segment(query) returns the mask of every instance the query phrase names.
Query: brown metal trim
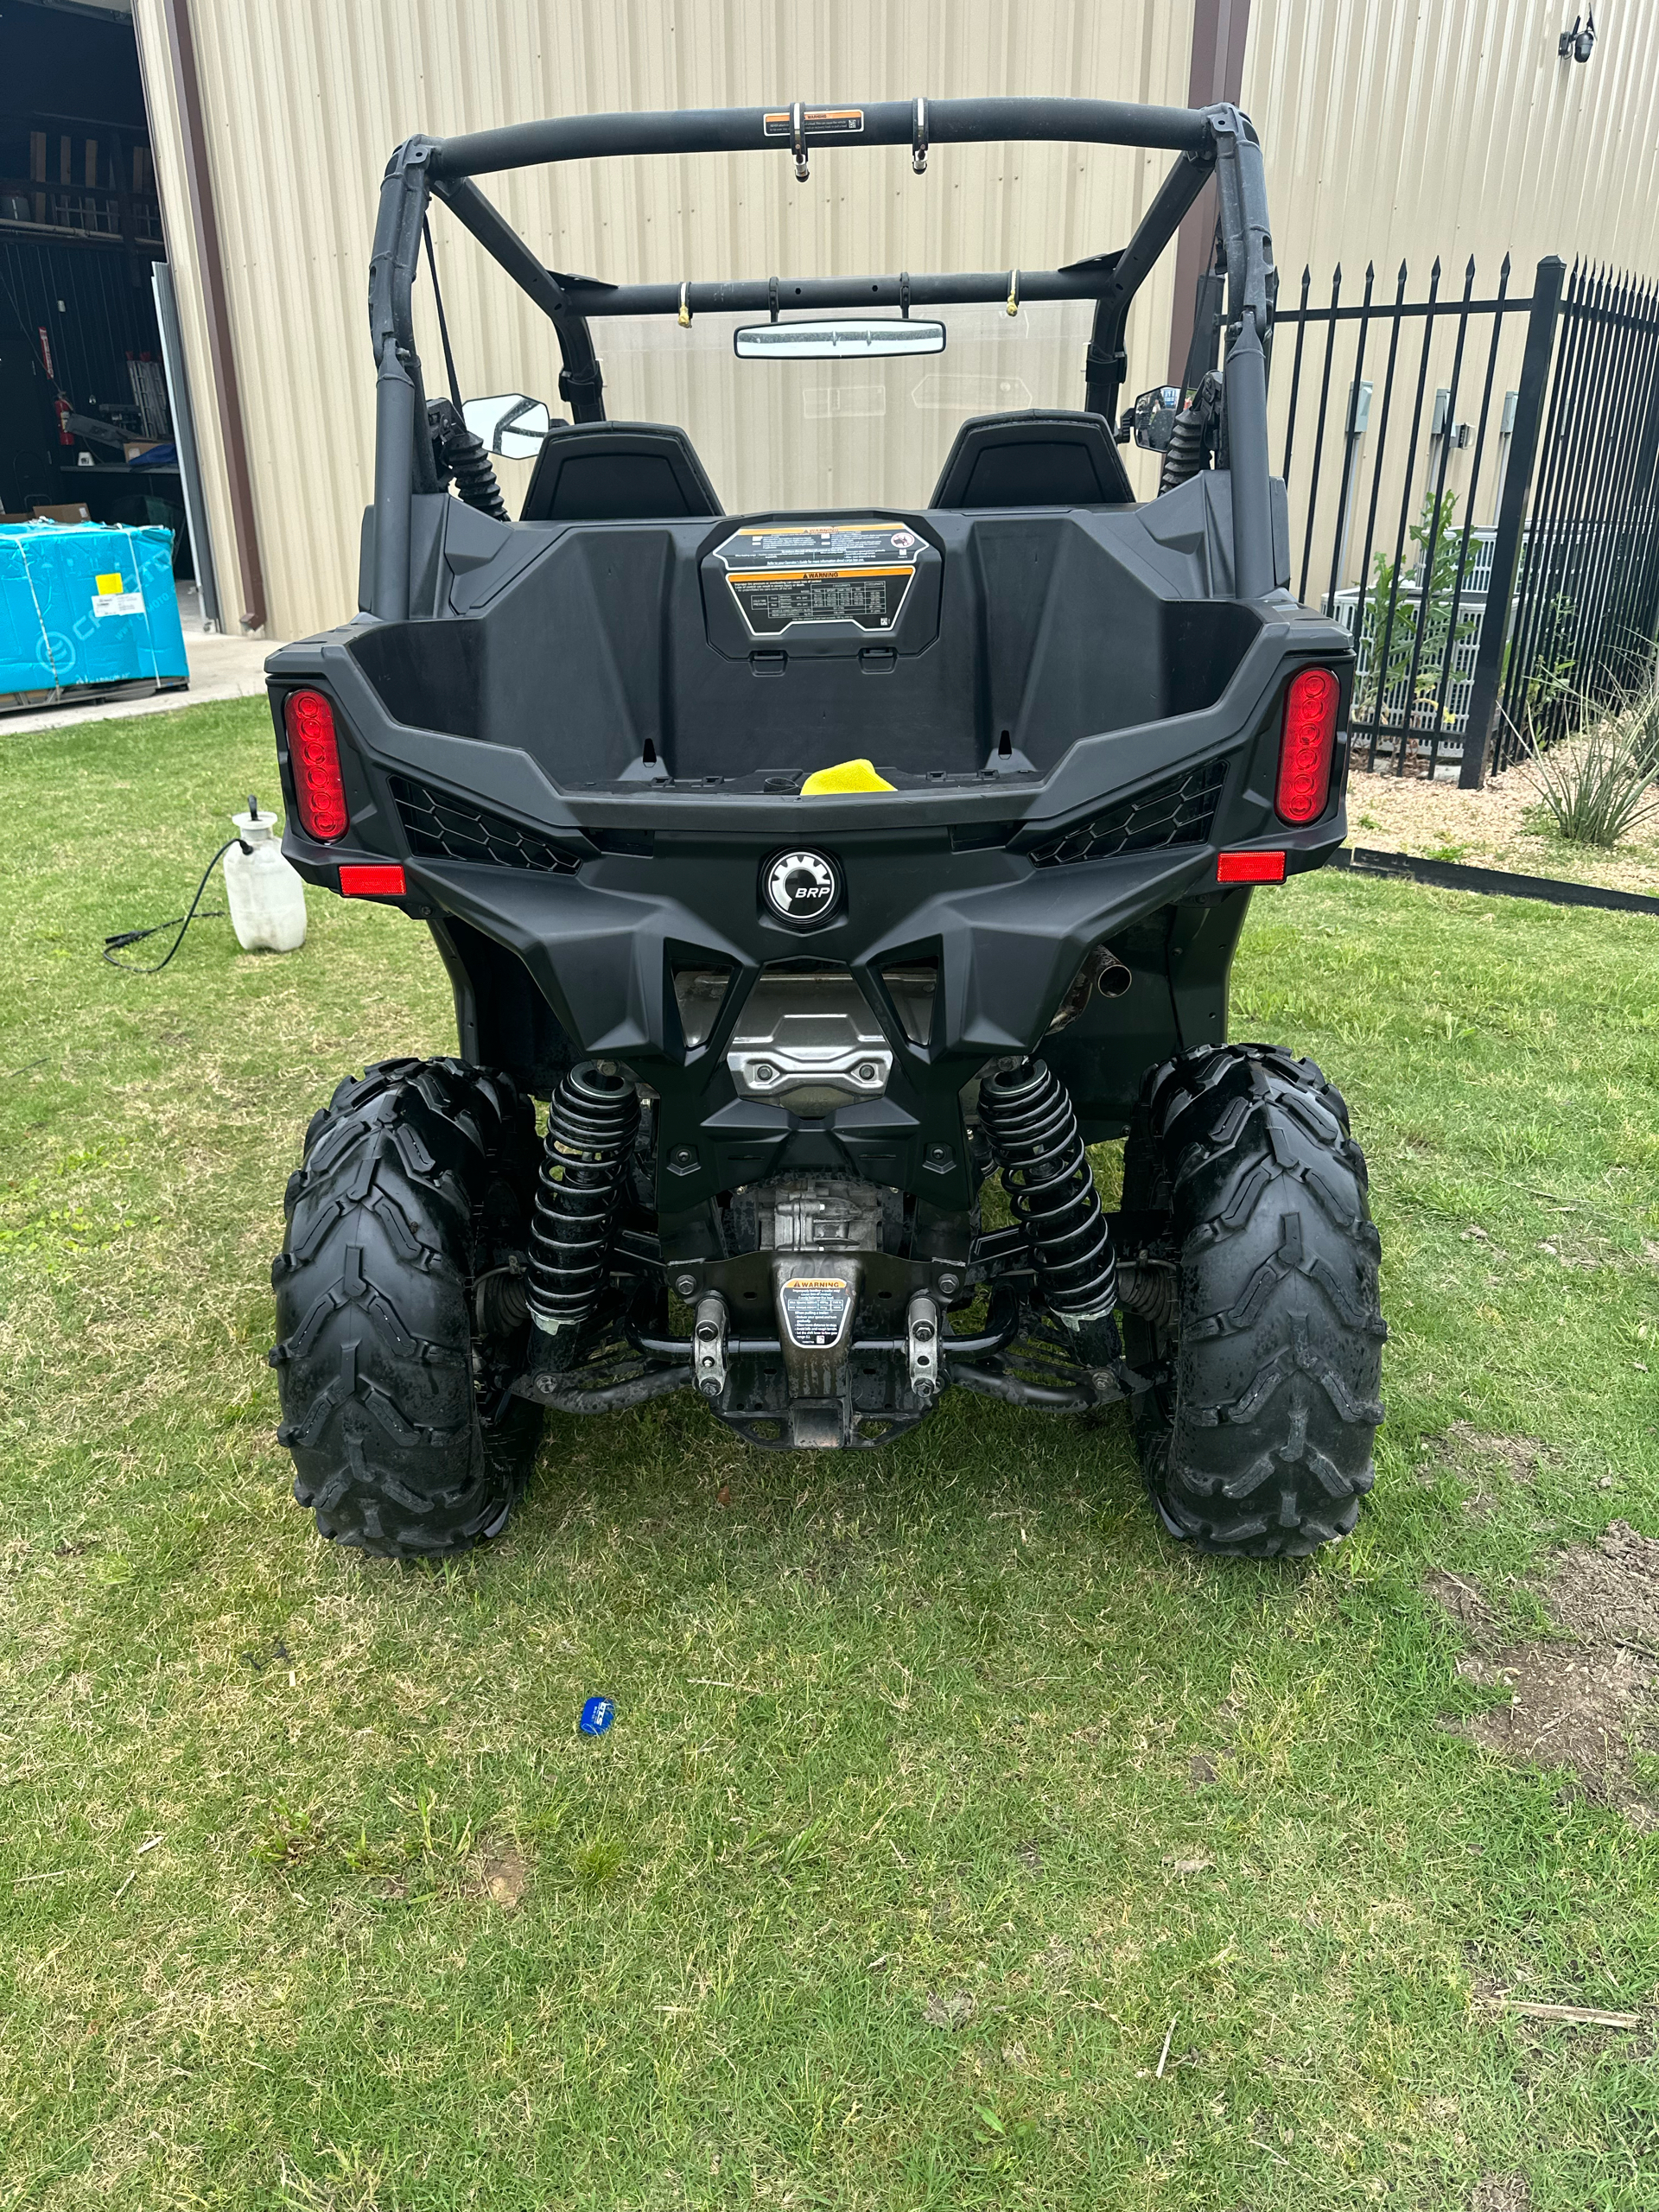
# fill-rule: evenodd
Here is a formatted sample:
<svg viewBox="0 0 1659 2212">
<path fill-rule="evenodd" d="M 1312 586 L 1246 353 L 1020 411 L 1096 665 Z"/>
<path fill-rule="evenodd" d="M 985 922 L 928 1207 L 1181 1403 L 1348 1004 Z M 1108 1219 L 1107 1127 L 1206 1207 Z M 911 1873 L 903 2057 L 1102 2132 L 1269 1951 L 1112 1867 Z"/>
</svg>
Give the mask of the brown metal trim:
<svg viewBox="0 0 1659 2212">
<path fill-rule="evenodd" d="M 1251 0 L 1195 0 L 1187 103 L 1197 108 L 1224 103 L 1236 105 L 1241 96 Z M 1198 279 L 1209 264 L 1216 220 L 1215 187 L 1208 186 L 1183 220 L 1177 235 L 1174 288 L 1166 382 L 1178 385 L 1183 378 L 1192 340 Z"/>
<path fill-rule="evenodd" d="M 245 607 L 239 621 L 245 631 L 263 627 L 266 618 L 265 593 L 211 173 L 203 118 L 194 44 L 187 0 L 163 0 L 191 203 L 198 265 L 207 315 L 211 359 Z"/>
</svg>

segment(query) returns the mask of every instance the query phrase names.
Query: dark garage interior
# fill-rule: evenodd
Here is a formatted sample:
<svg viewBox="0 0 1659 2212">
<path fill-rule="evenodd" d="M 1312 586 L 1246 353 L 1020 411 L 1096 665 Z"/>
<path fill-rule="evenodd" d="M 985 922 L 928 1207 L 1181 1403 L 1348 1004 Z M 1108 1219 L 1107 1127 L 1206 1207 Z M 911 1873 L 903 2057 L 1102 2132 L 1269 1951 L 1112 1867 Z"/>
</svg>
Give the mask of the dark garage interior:
<svg viewBox="0 0 1659 2212">
<path fill-rule="evenodd" d="M 193 573 L 158 312 L 157 273 L 166 282 L 162 228 L 133 22 L 126 10 L 60 0 L 4 0 L 0 10 L 0 507 L 11 521 L 49 511 L 60 518 L 167 525 L 175 531 L 175 572 Z"/>
</svg>

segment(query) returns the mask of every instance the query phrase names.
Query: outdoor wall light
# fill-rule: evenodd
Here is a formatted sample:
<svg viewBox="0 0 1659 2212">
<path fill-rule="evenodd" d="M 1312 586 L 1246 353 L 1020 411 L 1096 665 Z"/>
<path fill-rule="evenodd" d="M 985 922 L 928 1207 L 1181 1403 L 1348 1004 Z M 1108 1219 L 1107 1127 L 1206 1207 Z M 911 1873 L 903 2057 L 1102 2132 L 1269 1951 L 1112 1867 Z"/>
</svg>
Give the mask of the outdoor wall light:
<svg viewBox="0 0 1659 2212">
<path fill-rule="evenodd" d="M 1576 17 L 1573 27 L 1560 34 L 1558 47 L 1558 58 L 1570 58 L 1581 64 L 1588 62 L 1597 37 L 1592 10 L 1582 18 Z"/>
</svg>

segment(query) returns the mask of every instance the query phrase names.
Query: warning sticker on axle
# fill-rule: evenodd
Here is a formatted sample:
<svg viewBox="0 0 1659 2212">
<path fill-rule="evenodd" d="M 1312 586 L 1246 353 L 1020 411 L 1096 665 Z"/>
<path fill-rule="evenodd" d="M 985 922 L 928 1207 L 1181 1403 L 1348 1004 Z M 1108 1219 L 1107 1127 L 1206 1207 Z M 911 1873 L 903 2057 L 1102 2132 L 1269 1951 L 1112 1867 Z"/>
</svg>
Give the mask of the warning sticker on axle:
<svg viewBox="0 0 1659 2212">
<path fill-rule="evenodd" d="M 797 624 L 851 623 L 866 631 L 884 632 L 893 628 L 914 575 L 920 541 L 916 533 L 887 521 L 839 521 L 741 529 L 715 550 L 734 600 L 751 635 L 772 637 Z"/>
<path fill-rule="evenodd" d="M 838 1344 L 852 1305 L 852 1294 L 847 1280 L 832 1276 L 812 1277 L 799 1276 L 785 1281 L 779 1287 L 779 1300 L 791 1339 L 799 1349 L 830 1349 Z"/>
</svg>

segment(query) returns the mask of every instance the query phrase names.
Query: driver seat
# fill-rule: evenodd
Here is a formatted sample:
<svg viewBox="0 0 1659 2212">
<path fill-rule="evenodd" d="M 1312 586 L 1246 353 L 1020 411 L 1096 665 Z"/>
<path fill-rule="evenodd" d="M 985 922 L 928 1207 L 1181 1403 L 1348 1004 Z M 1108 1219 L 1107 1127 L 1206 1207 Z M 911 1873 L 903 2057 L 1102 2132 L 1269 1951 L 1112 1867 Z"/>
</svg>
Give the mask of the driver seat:
<svg viewBox="0 0 1659 2212">
<path fill-rule="evenodd" d="M 543 441 L 522 510 L 521 519 L 541 522 L 657 520 L 720 516 L 724 511 L 684 430 L 676 425 L 602 422 L 581 424 L 556 424 Z"/>
</svg>

